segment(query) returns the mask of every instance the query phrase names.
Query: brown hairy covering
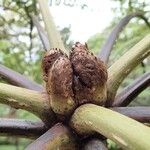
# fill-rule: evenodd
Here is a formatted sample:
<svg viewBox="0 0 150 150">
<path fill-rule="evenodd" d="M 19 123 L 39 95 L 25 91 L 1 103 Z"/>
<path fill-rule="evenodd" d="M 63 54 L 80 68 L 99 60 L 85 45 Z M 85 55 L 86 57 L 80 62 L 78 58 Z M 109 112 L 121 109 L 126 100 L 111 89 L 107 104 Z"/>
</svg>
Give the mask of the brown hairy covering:
<svg viewBox="0 0 150 150">
<path fill-rule="evenodd" d="M 66 57 L 64 56 L 62 56 L 58 58 L 53 65 L 49 73 L 48 74 L 48 80 L 47 84 L 48 84 L 50 88 L 51 85 L 51 93 L 56 95 L 58 96 L 62 96 L 67 98 L 68 97 L 73 96 L 72 88 L 72 84 L 73 72 L 71 66 L 70 60 Z"/>
<path fill-rule="evenodd" d="M 95 57 L 92 53 L 90 53 L 86 44 L 84 45 L 78 42 L 77 42 L 72 49 L 72 50 L 70 54 L 70 60 L 72 63 L 73 70 L 74 74 L 74 83 L 73 90 L 75 95 L 75 99 L 80 103 L 91 102 L 93 101 L 93 96 L 97 87 L 98 86 L 102 86 L 106 84 L 107 78 L 107 70 L 103 62 Z"/>
<path fill-rule="evenodd" d="M 58 96 L 68 97 L 69 96 L 73 96 L 72 87 L 72 80 L 73 74 L 70 61 L 67 56 L 63 54 L 63 52 L 59 49 L 52 49 L 49 51 L 45 53 L 42 63 L 43 75 L 44 80 L 46 81 L 46 85 L 47 91 L 49 94 L 54 94 Z"/>
</svg>

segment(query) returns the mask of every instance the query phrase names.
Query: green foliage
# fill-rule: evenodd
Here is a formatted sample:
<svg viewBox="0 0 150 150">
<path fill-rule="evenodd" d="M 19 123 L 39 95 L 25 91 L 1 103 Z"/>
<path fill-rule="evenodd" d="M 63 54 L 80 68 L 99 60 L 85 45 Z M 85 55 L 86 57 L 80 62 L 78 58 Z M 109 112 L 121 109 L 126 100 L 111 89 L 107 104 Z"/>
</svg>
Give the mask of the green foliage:
<svg viewBox="0 0 150 150">
<path fill-rule="evenodd" d="M 39 49 L 42 49 L 41 45 L 37 44 L 37 33 L 33 32 L 33 26 L 30 14 L 37 14 L 37 11 L 35 5 L 35 1 L 31 0 L 27 1 L 21 1 L 17 0 L 17 1 L 8 0 L 4 0 L 1 6 L 2 12 L 0 16 L 1 20 L 0 21 L 0 31 L 1 35 L 0 40 L 1 53 L 0 55 L 2 55 L 0 62 L 1 63 L 8 67 L 21 73 L 29 76 L 35 80 L 39 82 L 41 82 L 41 78 L 38 76 L 32 76 L 33 72 L 38 70 L 39 72 L 40 67 L 39 63 L 37 67 L 35 64 L 40 61 L 39 60 L 41 56 L 41 53 L 39 53 Z M 7 15 L 7 20 L 6 18 Z"/>
<path fill-rule="evenodd" d="M 150 5 L 149 0 L 111 0 L 114 1 L 117 5 L 119 7 L 113 8 L 114 13 L 118 14 L 117 15 L 117 16 L 122 17 L 122 16 L 132 12 L 138 12 L 136 11 L 140 12 L 149 11 L 149 9 Z"/>
<path fill-rule="evenodd" d="M 11 137 L 7 137 L 1 136 L 0 139 L 0 149 L 3 150 L 24 150 L 27 146 L 28 145 L 34 140 L 31 140 L 23 138 L 19 139 L 21 138 Z"/>
</svg>

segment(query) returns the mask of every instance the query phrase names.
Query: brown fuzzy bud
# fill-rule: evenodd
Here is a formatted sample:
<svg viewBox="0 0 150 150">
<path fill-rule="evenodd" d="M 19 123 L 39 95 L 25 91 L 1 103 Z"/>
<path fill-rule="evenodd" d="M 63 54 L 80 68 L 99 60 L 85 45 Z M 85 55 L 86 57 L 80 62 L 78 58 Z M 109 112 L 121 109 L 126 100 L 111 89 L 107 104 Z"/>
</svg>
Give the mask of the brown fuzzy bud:
<svg viewBox="0 0 150 150">
<path fill-rule="evenodd" d="M 98 104 L 102 104 L 105 100 L 106 96 L 106 88 L 107 74 L 107 70 L 103 62 L 95 57 L 92 53 L 89 52 L 87 45 L 84 45 L 78 42 L 77 42 L 72 49 L 71 53 L 70 54 L 70 60 L 72 63 L 74 75 L 75 75 L 74 80 L 74 91 L 76 102 L 77 100 L 79 104 L 81 103 L 90 102 Z"/>
<path fill-rule="evenodd" d="M 75 104 L 72 97 L 73 97 L 72 84 L 73 77 L 73 73 L 70 61 L 67 56 L 64 55 L 61 51 L 56 49 L 53 49 L 48 52 L 45 55 L 43 59 L 42 65 L 44 77 L 44 79 L 46 82 L 46 88 L 50 98 L 50 101 L 51 107 L 55 113 L 61 116 L 70 114 L 73 111 Z"/>
</svg>

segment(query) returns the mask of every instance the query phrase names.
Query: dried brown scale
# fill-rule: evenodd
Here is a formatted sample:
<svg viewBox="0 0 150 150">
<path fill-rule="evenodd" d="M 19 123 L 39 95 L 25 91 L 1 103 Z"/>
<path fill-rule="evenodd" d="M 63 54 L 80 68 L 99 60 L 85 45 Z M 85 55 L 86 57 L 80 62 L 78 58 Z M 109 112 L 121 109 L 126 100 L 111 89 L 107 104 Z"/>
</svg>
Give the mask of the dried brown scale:
<svg viewBox="0 0 150 150">
<path fill-rule="evenodd" d="M 63 56 L 58 59 L 57 59 L 50 70 L 48 74 L 48 80 L 47 84 L 49 88 L 50 92 L 50 103 L 53 110 L 58 116 L 62 116 L 61 119 L 63 116 L 63 115 L 67 116 L 71 114 L 73 111 L 75 107 L 75 103 L 73 99 L 72 83 L 73 73 L 71 66 L 71 64 L 68 58 L 64 56 Z"/>
<path fill-rule="evenodd" d="M 73 46 L 71 53 L 70 54 L 70 60 L 72 63 L 72 65 L 74 73 L 74 80 L 73 85 L 74 83 L 73 89 L 75 96 L 76 101 L 80 102 L 78 103 L 80 104 L 89 102 L 96 103 L 101 105 L 101 100 L 96 100 L 95 102 L 94 98 L 99 99 L 104 99 L 106 95 L 106 90 L 101 93 L 104 93 L 100 95 L 104 95 L 99 97 L 96 93 L 101 92 L 97 90 L 102 88 L 99 87 L 104 87 L 105 90 L 106 88 L 107 74 L 107 70 L 103 62 L 95 57 L 92 53 L 90 53 L 86 44 L 84 45 L 78 42 Z"/>
<path fill-rule="evenodd" d="M 72 85 L 73 72 L 71 66 L 69 59 L 64 56 L 63 56 L 58 59 L 57 59 L 53 65 L 53 66 L 48 74 L 49 77 L 48 80 L 47 84 L 50 86 L 51 86 L 51 92 L 56 95 L 58 96 L 62 96 L 66 98 L 70 96 L 73 96 Z"/>
<path fill-rule="evenodd" d="M 73 99 L 72 82 L 73 78 L 73 73 L 71 63 L 67 56 L 60 51 L 62 50 L 55 48 L 57 49 L 52 49 L 51 51 L 46 53 L 45 58 L 44 56 L 42 64 L 43 68 L 43 75 L 44 79 L 46 82 L 46 88 L 49 95 L 49 98 L 51 107 L 56 114 L 59 119 L 64 118 L 64 115 L 67 116 L 74 110 L 75 104 L 74 100 Z"/>
<path fill-rule="evenodd" d="M 83 84 L 79 81 L 78 77 L 74 76 L 73 85 L 74 85 L 73 88 L 74 93 L 75 97 L 74 95 L 76 103 L 79 105 L 86 103 L 92 102 L 92 98 L 91 89 L 86 87 L 87 86 L 81 85 Z M 88 96 L 88 99 L 85 98 L 87 98 Z M 86 97 L 85 96 L 86 93 Z"/>
<path fill-rule="evenodd" d="M 72 63 L 74 71 L 74 74 L 75 72 L 76 76 L 79 76 L 79 80 L 88 87 L 92 87 L 92 86 L 100 84 L 102 85 L 106 83 L 107 79 L 107 73 L 106 68 L 104 64 L 101 60 L 97 60 L 95 56 L 89 52 L 87 46 L 83 45 L 78 42 L 77 42 L 72 50 L 71 54 L 70 55 L 70 59 Z"/>
<path fill-rule="evenodd" d="M 51 49 L 45 53 L 45 54 L 42 60 L 42 64 L 43 76 L 43 80 L 47 83 L 48 79 L 48 73 L 55 61 L 61 56 L 63 56 L 63 52 L 59 49 L 55 48 L 56 49 L 53 48 Z M 46 89 L 49 94 L 50 94 L 50 90 L 48 85 L 46 84 Z"/>
</svg>

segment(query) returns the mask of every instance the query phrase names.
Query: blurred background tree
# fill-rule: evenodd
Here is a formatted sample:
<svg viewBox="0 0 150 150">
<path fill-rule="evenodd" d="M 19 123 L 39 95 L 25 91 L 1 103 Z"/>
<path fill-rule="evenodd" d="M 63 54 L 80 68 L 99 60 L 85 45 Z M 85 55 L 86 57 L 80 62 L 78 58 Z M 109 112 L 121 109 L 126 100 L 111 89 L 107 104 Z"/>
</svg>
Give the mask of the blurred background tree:
<svg viewBox="0 0 150 150">
<path fill-rule="evenodd" d="M 31 15 L 38 15 L 40 23 L 43 25 L 39 12 L 36 5 L 36 0 L 0 0 L 0 63 L 16 71 L 29 77 L 30 79 L 42 84 L 41 69 L 41 59 L 43 52 L 43 47 L 41 43 L 36 29 L 33 25 L 32 19 Z M 110 25 L 108 25 L 102 33 L 98 33 L 89 38 L 87 42 L 91 50 L 96 54 L 97 54 L 106 39 L 113 28 L 119 21 L 122 18 L 128 14 L 134 12 L 140 12 L 144 13 L 146 17 L 150 19 L 150 0 L 111 0 L 115 5 L 112 6 L 112 12 L 114 16 L 113 20 Z M 146 35 L 150 30 L 145 23 L 140 19 L 138 18 L 131 21 L 120 35 L 115 46 L 114 46 L 109 65 L 116 60 L 127 50 L 131 47 Z M 11 149 L 11 150 L 15 149 L 19 150 L 24 149 L 29 142 L 32 142 L 29 140 L 16 138 L 0 137 L 0 149 Z M 11 109 L 7 106 L 0 104 L 0 116 L 5 117 L 14 118 L 14 117 L 27 119 L 30 120 L 38 120 L 38 118 L 31 114 L 25 111 L 21 110 L 16 111 Z M 128 78 L 123 82 L 122 87 L 129 85 L 134 79 L 144 72 L 150 69 L 150 59 L 148 58 L 142 63 L 145 65 L 138 66 L 134 72 L 130 74 Z M 79 3 L 81 9 L 88 8 L 88 6 L 84 0 L 82 4 L 76 1 L 78 0 L 51 0 L 49 2 L 50 6 L 54 4 L 58 6 L 62 4 L 65 7 L 76 7 L 77 3 Z M 69 25 L 62 29 L 58 28 L 60 31 L 64 42 L 69 50 L 74 40 L 70 39 L 71 30 L 71 26 Z M 146 105 L 150 104 L 149 99 L 150 95 L 149 88 L 139 95 L 137 99 L 130 105 Z M 0 82 L 8 82 L 1 79 L 0 77 Z"/>
</svg>

